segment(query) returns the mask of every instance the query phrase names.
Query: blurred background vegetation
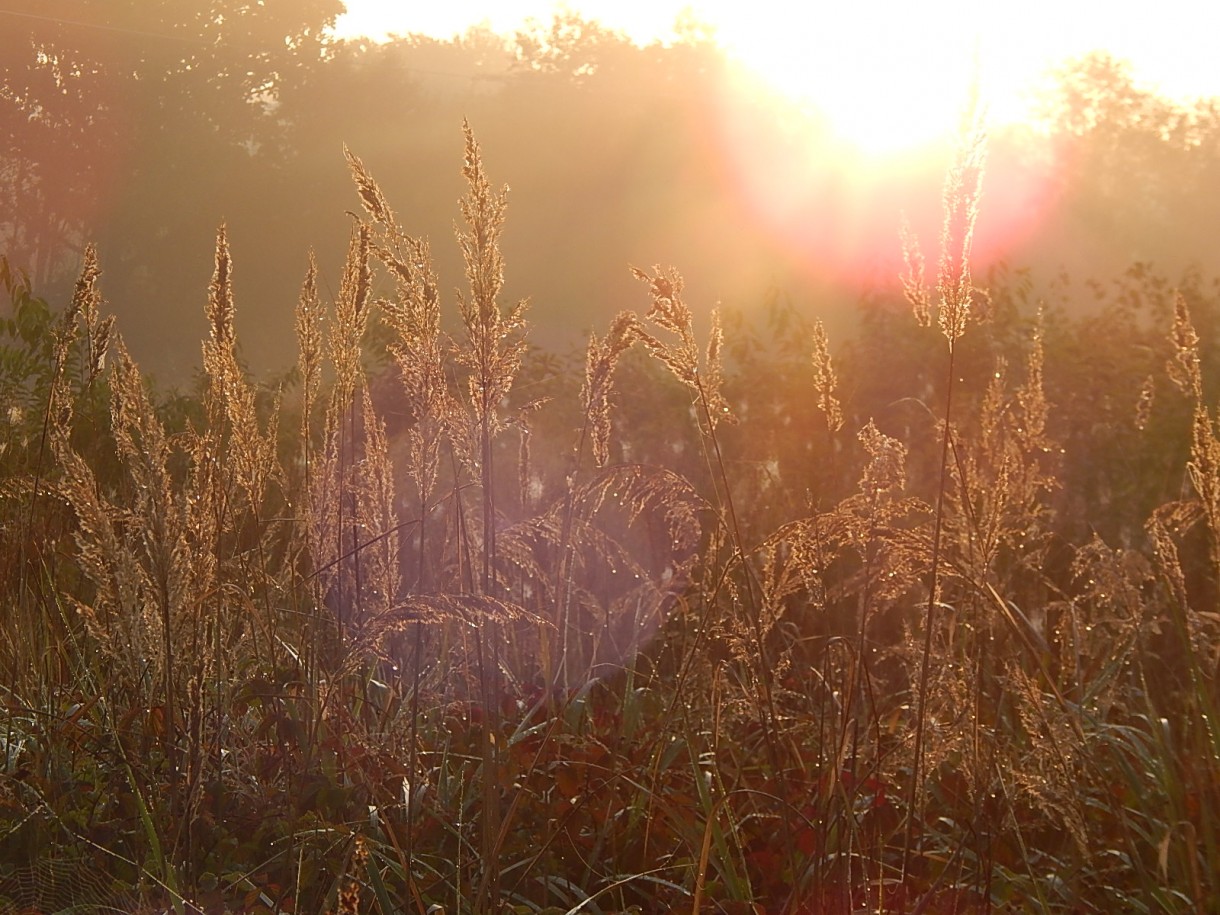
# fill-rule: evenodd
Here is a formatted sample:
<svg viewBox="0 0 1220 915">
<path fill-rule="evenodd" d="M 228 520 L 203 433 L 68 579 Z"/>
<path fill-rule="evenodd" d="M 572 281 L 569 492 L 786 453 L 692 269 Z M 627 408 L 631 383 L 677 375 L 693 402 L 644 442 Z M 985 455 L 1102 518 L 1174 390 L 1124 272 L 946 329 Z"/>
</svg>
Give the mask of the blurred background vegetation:
<svg viewBox="0 0 1220 915">
<path fill-rule="evenodd" d="M 905 210 L 918 228 L 935 227 L 947 152 L 871 186 L 862 186 L 827 136 L 739 86 L 712 34 L 690 23 L 677 44 L 642 46 L 572 13 L 506 37 L 476 30 L 450 42 L 410 35 L 384 44 L 328 40 L 339 0 L 259 5 L 223 0 L 154 4 L 129 0 L 106 4 L 30 3 L 4 14 L 0 40 L 0 247 L 50 300 L 62 298 L 79 271 L 84 243 L 95 240 L 106 268 L 106 287 L 135 358 L 162 382 L 181 386 L 196 368 L 213 231 L 226 220 L 234 250 L 244 360 L 260 374 L 285 368 L 294 354 L 284 334 L 310 247 L 319 252 L 322 289 L 336 290 L 351 200 L 340 156 L 343 142 L 367 162 L 413 233 L 430 238 L 442 277 L 459 273 L 451 203 L 461 193 L 459 123 L 468 118 L 511 193 L 512 222 L 504 241 L 509 296 L 531 298 L 535 343 L 562 351 L 627 304 L 635 291 L 626 265 L 675 264 L 689 277 L 692 301 L 751 310 L 778 294 L 835 330 L 854 325 L 861 297 L 894 290 L 899 218 Z M 993 134 L 976 257 L 1027 272 L 1039 296 L 1066 274 L 1079 286 L 1120 274 L 1136 262 L 1174 284 L 1186 273 L 1216 274 L 1220 183 L 1220 114 L 1213 101 L 1184 107 L 1139 88 L 1123 64 L 1093 56 L 1070 65 L 1047 82 L 1037 124 Z M 766 197 L 790 199 L 790 213 L 768 214 L 757 186 L 767 175 L 779 183 Z M 1073 314 L 1090 310 L 1092 294 L 1063 295 Z"/>
</svg>

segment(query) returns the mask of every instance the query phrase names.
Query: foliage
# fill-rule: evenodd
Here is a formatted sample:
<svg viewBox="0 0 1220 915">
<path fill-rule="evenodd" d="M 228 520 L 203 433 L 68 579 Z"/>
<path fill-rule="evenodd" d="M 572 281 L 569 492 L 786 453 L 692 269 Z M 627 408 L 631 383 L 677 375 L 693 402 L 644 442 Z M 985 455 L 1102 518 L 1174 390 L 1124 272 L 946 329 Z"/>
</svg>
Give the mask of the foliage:
<svg viewBox="0 0 1220 915">
<path fill-rule="evenodd" d="M 343 8 L 336 0 L 313 0 L 289 5 L 216 0 L 150 5 L 144 2 L 71 3 L 42 1 L 9 3 L 1 14 L 0 125 L 5 222 L 0 223 L 0 244 L 26 264 L 42 285 L 59 277 L 117 200 L 138 200 L 141 206 L 160 193 L 183 203 L 187 191 L 185 150 L 237 164 L 282 145 L 267 107 L 282 85 L 292 82 L 306 64 L 320 56 L 321 31 Z M 68 154 L 86 148 L 91 155 Z"/>
<path fill-rule="evenodd" d="M 469 288 L 447 303 L 427 240 L 409 232 L 362 158 L 346 153 L 362 212 L 353 218 L 340 285 L 328 303 L 311 255 L 295 312 L 299 360 L 291 379 L 262 390 L 240 366 L 229 229 L 216 233 L 198 395 L 159 398 L 104 315 L 100 262 L 91 246 L 67 310 L 58 317 L 5 259 L 2 276 L 14 315 L 3 326 L 3 381 L 21 402 L 3 451 L 3 747 L 0 793 L 0 906 L 43 912 L 81 905 L 231 912 L 731 912 L 1203 910 L 1220 873 L 1216 594 L 1220 592 L 1220 447 L 1210 391 L 1220 299 L 1201 279 L 1174 291 L 1143 267 L 1095 290 L 1100 318 L 1075 319 L 1056 303 L 1076 294 L 1064 283 L 1040 294 L 1021 272 L 994 271 L 984 296 L 969 256 L 981 147 L 969 143 L 946 188 L 945 252 L 932 285 L 912 270 L 906 286 L 917 315 L 889 300 L 869 302 L 853 345 L 841 347 L 777 296 L 758 322 L 736 313 L 701 318 L 678 271 L 634 269 L 642 309 L 621 311 L 574 365 L 528 348 L 527 303 L 508 303 L 501 233 L 510 212 L 466 126 L 459 244 Z"/>
<path fill-rule="evenodd" d="M 460 278 L 464 264 L 449 231 L 462 178 L 449 166 L 463 151 L 452 126 L 468 116 L 514 192 L 514 220 L 504 238 L 511 301 L 529 295 L 533 342 L 551 351 L 582 350 L 588 332 L 605 328 L 637 291 L 622 264 L 681 263 L 700 321 L 714 302 L 748 308 L 768 282 L 792 296 L 809 322 L 816 316 L 841 340 L 855 319 L 859 282 L 891 281 L 891 270 L 862 279 L 835 254 L 859 233 L 836 231 L 878 203 L 862 197 L 827 136 L 798 127 L 780 106 L 760 105 L 714 40 L 691 29 L 675 44 L 642 46 L 570 15 L 507 38 L 478 30 L 446 42 L 412 35 L 384 44 L 333 41 L 323 32 L 335 2 L 249 4 L 232 0 L 150 5 L 125 2 L 5 4 L 1 86 L 0 112 L 0 247 L 29 271 L 42 296 L 66 300 L 87 240 L 106 252 L 107 286 L 133 356 L 161 384 L 188 385 L 199 355 L 194 341 L 208 331 L 197 301 L 212 269 L 209 251 L 216 224 L 225 221 L 236 250 L 257 244 L 259 256 L 240 259 L 242 357 L 259 373 L 283 370 L 294 358 L 291 335 L 278 332 L 291 321 L 301 251 L 317 249 L 320 287 L 331 295 L 339 284 L 347 228 L 333 215 L 352 206 L 346 180 L 332 162 L 342 143 L 358 151 L 418 236 L 429 238 L 439 275 Z M 1103 66 L 1063 76 L 1087 133 L 1068 117 L 1048 116 L 1045 132 L 994 137 L 992 189 L 1020 196 L 1021 212 L 1040 217 L 1034 234 L 979 228 L 1042 279 L 1065 267 L 1076 277 L 1117 275 L 1137 258 L 1174 282 L 1193 263 L 1214 274 L 1217 180 L 1214 111 L 1167 102 Z M 868 264 L 896 249 L 890 227 L 860 240 Z M 758 216 L 772 211 L 761 191 L 790 203 L 782 228 Z M 915 200 L 937 180 L 931 172 L 892 193 Z M 56 54 L 80 67 L 72 79 L 57 74 Z M 29 120 L 29 92 L 46 117 Z M 1111 116 L 1125 118 L 1122 129 L 1104 127 Z"/>
</svg>

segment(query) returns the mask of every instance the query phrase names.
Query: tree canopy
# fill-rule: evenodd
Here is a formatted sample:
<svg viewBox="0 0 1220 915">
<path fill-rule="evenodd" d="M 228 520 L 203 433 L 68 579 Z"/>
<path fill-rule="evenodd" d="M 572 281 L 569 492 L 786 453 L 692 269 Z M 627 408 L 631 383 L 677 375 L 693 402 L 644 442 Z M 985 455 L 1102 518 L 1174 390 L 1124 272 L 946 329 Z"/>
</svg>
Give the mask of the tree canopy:
<svg viewBox="0 0 1220 915">
<path fill-rule="evenodd" d="M 4 143 L 5 211 L 14 215 L 0 230 L 0 243 L 25 263 L 38 281 L 47 282 L 64 270 L 74 271 L 84 237 L 104 225 L 106 204 L 140 199 L 140 191 L 181 194 L 185 158 L 221 166 L 237 157 L 284 152 L 272 110 L 280 90 L 325 53 L 324 30 L 344 8 L 339 0 L 305 0 L 293 3 L 234 0 L 55 2 L 24 0 L 0 10 L 0 134 Z"/>
<path fill-rule="evenodd" d="M 746 303 L 779 288 L 819 307 L 848 313 L 861 292 L 824 273 L 807 245 L 826 244 L 830 261 L 847 242 L 897 254 L 897 233 L 886 223 L 861 230 L 863 200 L 834 168 L 814 129 L 796 134 L 791 116 L 734 96 L 732 69 L 711 35 L 689 25 L 677 44 L 643 46 L 569 12 L 506 37 L 477 30 L 448 42 L 411 34 L 385 44 L 334 41 L 326 31 L 342 8 L 340 1 L 22 2 L 0 14 L 0 248 L 49 299 L 67 292 L 86 241 L 97 241 L 111 298 L 136 355 L 160 375 L 182 382 L 198 358 L 188 327 L 203 330 L 198 297 L 209 276 L 211 237 L 221 221 L 231 228 L 250 364 L 271 369 L 287 362 L 291 345 L 272 331 L 294 304 L 307 249 L 341 252 L 351 198 L 340 153 L 344 143 L 366 160 L 401 207 L 410 229 L 432 239 L 443 278 L 460 276 L 452 235 L 461 121 L 468 117 L 513 191 L 506 246 L 511 293 L 534 299 L 538 341 L 557 345 L 605 319 L 635 292 L 626 264 L 679 263 L 693 282 L 692 301 Z M 1214 101 L 1181 106 L 1142 88 L 1113 60 L 1092 56 L 1057 74 L 1046 96 L 1040 132 L 1006 132 L 994 138 L 981 233 L 1020 172 L 1043 168 L 1041 197 L 1012 206 L 1037 209 L 1035 229 L 1002 243 L 995 255 L 1021 266 L 1113 273 L 1141 260 L 1174 272 L 1193 264 L 1214 269 L 1206 239 L 1220 226 L 1208 203 L 1220 189 L 1220 121 Z M 758 216 L 760 193 L 784 198 L 787 222 L 771 225 Z M 913 189 L 897 186 L 886 202 L 896 218 Z M 322 283 L 336 289 L 339 265 L 322 257 Z"/>
</svg>

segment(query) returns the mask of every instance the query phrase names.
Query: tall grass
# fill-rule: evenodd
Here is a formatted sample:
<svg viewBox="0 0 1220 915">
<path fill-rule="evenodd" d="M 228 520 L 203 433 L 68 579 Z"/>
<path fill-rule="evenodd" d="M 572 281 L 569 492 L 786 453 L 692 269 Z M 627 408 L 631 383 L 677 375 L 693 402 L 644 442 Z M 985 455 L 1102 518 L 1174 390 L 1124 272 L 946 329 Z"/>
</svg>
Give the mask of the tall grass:
<svg viewBox="0 0 1220 915">
<path fill-rule="evenodd" d="M 1206 911 L 1220 867 L 1216 593 L 1220 593 L 1220 447 L 1204 374 L 1209 348 L 1191 320 L 1216 304 L 1184 292 L 1132 351 L 1162 353 L 1165 366 L 1142 365 L 1130 394 L 1130 440 L 1180 424 L 1185 482 L 1125 543 L 1069 539 L 1068 448 L 1080 417 L 1057 418 L 1068 323 L 1046 308 L 1018 309 L 1007 289 L 981 292 L 969 264 L 983 170 L 983 137 L 970 133 L 946 183 L 942 255 L 930 289 L 913 239 L 903 288 L 916 317 L 890 310 L 866 327 L 894 365 L 931 379 L 898 400 L 861 398 L 881 368 L 867 341 L 835 351 L 823 327 L 776 314 L 777 343 L 712 311 L 705 331 L 675 269 L 638 270 L 642 311 L 622 311 L 566 373 L 530 355 L 525 303 L 505 304 L 501 234 L 510 229 L 507 193 L 493 184 L 467 124 L 458 240 L 467 287 L 448 303 L 426 239 L 411 236 L 361 159 L 345 152 L 360 203 L 335 301 L 323 302 L 317 261 L 309 255 L 294 322 L 301 353 L 292 379 L 258 386 L 242 371 L 234 321 L 239 273 L 223 226 L 217 236 L 199 391 L 175 401 L 157 397 L 103 311 L 101 263 L 90 247 L 71 306 L 57 319 L 3 261 L 13 319 L 2 327 L 2 380 L 15 399 L 3 433 L 3 765 L 0 786 L 0 905 L 36 910 L 53 903 L 254 912 L 503 912 Z"/>
</svg>

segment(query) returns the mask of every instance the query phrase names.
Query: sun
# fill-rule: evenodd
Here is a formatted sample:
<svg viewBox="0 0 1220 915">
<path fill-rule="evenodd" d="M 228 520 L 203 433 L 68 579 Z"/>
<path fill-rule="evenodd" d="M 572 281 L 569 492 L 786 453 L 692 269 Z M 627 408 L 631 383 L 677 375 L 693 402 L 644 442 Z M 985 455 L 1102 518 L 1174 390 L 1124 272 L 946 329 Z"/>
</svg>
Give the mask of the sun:
<svg viewBox="0 0 1220 915">
<path fill-rule="evenodd" d="M 987 67 L 986 46 L 987 22 L 980 14 L 987 4 L 975 4 L 969 12 L 950 3 L 928 4 L 863 3 L 838 5 L 833 11 L 818 3 L 812 12 L 793 11 L 780 28 L 743 15 L 719 27 L 717 39 L 748 76 L 771 88 L 794 107 L 792 114 L 815 118 L 833 138 L 860 157 L 874 161 L 903 155 L 952 138 L 975 91 L 988 88 L 996 74 Z"/>
<path fill-rule="evenodd" d="M 972 115 L 980 116 L 987 133 L 999 136 L 1023 117 L 1019 101 L 1029 62 L 993 43 L 1003 31 L 1002 20 L 986 18 L 986 1 L 962 11 L 943 1 L 924 4 L 867 3 L 789 16 L 782 28 L 764 27 L 748 16 L 720 24 L 714 37 L 736 66 L 716 110 L 715 147 L 747 218 L 762 226 L 803 272 L 845 288 L 879 288 L 901 273 L 900 227 L 905 215 L 921 235 L 936 237 L 941 205 L 939 190 Z M 984 181 L 985 213 L 974 242 L 979 264 L 988 263 L 1030 233 L 1053 198 L 1053 160 L 1012 162 L 1008 155 L 996 158 Z"/>
</svg>

